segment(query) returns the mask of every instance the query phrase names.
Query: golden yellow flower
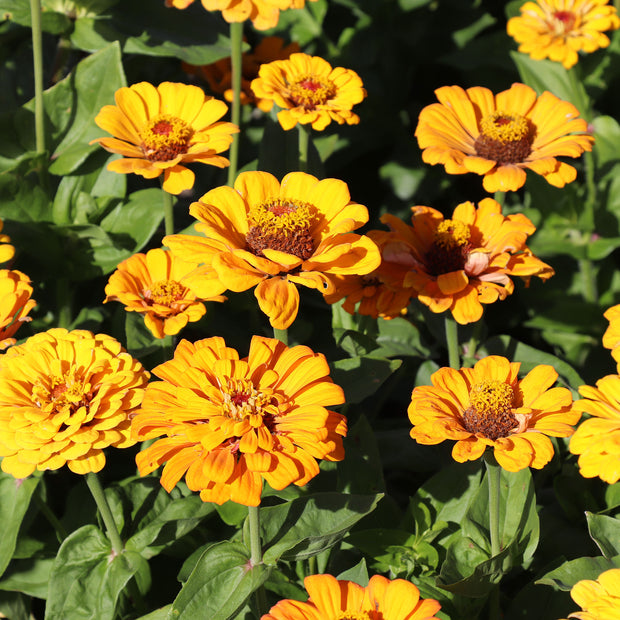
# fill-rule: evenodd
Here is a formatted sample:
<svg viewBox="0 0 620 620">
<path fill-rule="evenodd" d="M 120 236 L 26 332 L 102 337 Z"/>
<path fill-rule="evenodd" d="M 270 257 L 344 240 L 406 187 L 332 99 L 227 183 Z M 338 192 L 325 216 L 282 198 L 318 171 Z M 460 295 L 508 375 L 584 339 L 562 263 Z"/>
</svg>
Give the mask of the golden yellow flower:
<svg viewBox="0 0 620 620">
<path fill-rule="evenodd" d="M 10 243 L 10 237 L 5 234 L 0 234 L 0 259 L 0 264 L 4 263 L 12 259 L 15 253 L 15 249 Z M 1 218 L 0 221 L 0 233 L 2 231 L 4 224 Z"/>
<path fill-rule="evenodd" d="M 571 590 L 570 594 L 575 603 L 582 607 L 582 611 L 570 613 L 569 618 L 581 620 L 617 620 L 620 616 L 620 569 L 614 568 L 601 573 L 596 580 L 582 580 L 577 582 Z"/>
<path fill-rule="evenodd" d="M 66 464 L 75 473 L 83 474 L 101 470 L 105 464 L 103 449 L 109 446 L 124 448 L 136 443 L 130 436 L 130 417 L 141 402 L 149 374 L 112 337 L 83 330 L 68 331 L 60 327 L 34 335 L 23 344 L 10 348 L 0 361 L 0 454 L 3 458 L 2 470 L 18 478 L 25 478 L 37 470 L 59 469 Z"/>
<path fill-rule="evenodd" d="M 252 81 L 251 87 L 257 98 L 273 100 L 281 109 L 277 116 L 282 127 L 286 130 L 293 128 L 297 123 L 310 124 L 314 130 L 323 130 L 332 121 L 342 124 L 359 124 L 359 118 L 352 110 L 353 106 L 363 101 L 366 94 L 361 78 L 354 71 L 340 67 L 332 68 L 330 64 L 321 57 L 295 53 L 286 60 L 280 60 L 261 65 L 258 78 Z"/>
<path fill-rule="evenodd" d="M 341 460 L 344 456 L 342 437 L 346 435 L 346 419 L 325 407 L 344 403 L 343 390 L 332 382 L 326 358 L 305 346 L 288 347 L 276 339 L 253 336 L 248 357 L 243 359 L 218 336 L 193 343 L 181 340 L 172 359 L 152 370 L 162 381 L 149 383 L 140 411 L 132 421 L 133 436 L 139 440 L 162 437 L 137 455 L 136 461 L 141 475 L 147 475 L 165 462 L 160 484 L 169 492 L 184 475 L 190 490 L 200 491 L 201 500 L 221 504 L 228 500 L 254 507 L 260 503 L 263 478 L 275 489 L 283 489 L 291 484 L 303 486 L 320 472 L 316 459 Z"/>
<path fill-rule="evenodd" d="M 179 83 L 165 82 L 156 87 L 146 81 L 116 90 L 115 96 L 116 105 L 104 106 L 94 120 L 98 126 L 114 136 L 92 140 L 110 152 L 119 153 L 125 157 L 108 163 L 108 169 L 123 174 L 134 173 L 150 179 L 164 175 L 163 189 L 174 195 L 193 187 L 195 174 L 183 164 L 197 162 L 222 168 L 229 165 L 228 159 L 217 154 L 227 150 L 232 141 L 232 135 L 240 130 L 235 124 L 217 121 L 226 114 L 228 108 L 225 103 L 208 96 L 198 87 Z"/>
<path fill-rule="evenodd" d="M 573 406 L 571 392 L 566 388 L 553 386 L 559 374 L 550 366 L 538 365 L 522 379 L 518 378 L 520 364 L 499 356 L 489 356 L 478 361 L 473 368 L 441 368 L 431 376 L 432 386 L 419 386 L 414 388 L 408 414 L 413 427 L 409 435 L 419 443 L 433 445 L 448 439 L 456 441 L 451 456 L 458 462 L 478 459 L 488 447 L 493 449 L 496 460 L 504 470 L 516 472 L 527 467 L 542 469 L 555 454 L 549 437 L 569 437 L 573 432 L 573 427 L 582 415 Z"/>
<path fill-rule="evenodd" d="M 608 30 L 614 30 L 620 27 L 620 19 L 614 6 L 608 4 L 608 0 L 536 0 L 536 2 L 527 2 L 520 7 L 521 15 L 508 20 L 507 31 L 519 44 L 519 51 L 529 55 L 535 60 L 547 58 L 556 62 L 561 62 L 567 70 L 578 62 L 578 51 L 589 53 L 608 46 L 610 42 L 609 38 L 603 33 Z"/>
<path fill-rule="evenodd" d="M 37 302 L 31 298 L 33 290 L 28 277 L 20 271 L 2 269 L 0 273 L 0 351 L 14 344 L 16 340 L 13 336 L 22 324 L 31 320 L 27 315 Z"/>
<path fill-rule="evenodd" d="M 104 303 L 111 301 L 118 301 L 126 305 L 126 310 L 143 314 L 146 326 L 156 338 L 163 338 L 168 335 L 175 335 L 190 322 L 199 321 L 207 311 L 202 301 L 224 301 L 225 297 L 219 295 L 225 288 L 219 281 L 214 271 L 208 267 L 199 267 L 194 263 L 189 263 L 162 249 L 153 249 L 144 254 L 135 254 L 118 265 L 117 269 L 110 277 L 105 289 L 106 296 Z"/>
<path fill-rule="evenodd" d="M 578 118 L 579 112 L 572 104 L 561 100 L 546 90 L 539 98 L 533 89 L 523 84 L 515 83 L 511 88 L 496 95 L 486 88 L 475 87 L 465 90 L 458 86 L 445 86 L 434 91 L 439 102 L 425 107 L 421 112 L 415 134 L 421 149 L 423 161 L 429 164 L 443 164 L 448 174 L 463 174 L 472 172 L 483 176 L 483 187 L 487 192 L 516 191 L 525 184 L 527 168 L 543 176 L 551 185 L 562 187 L 576 179 L 576 169 L 556 158 L 560 156 L 578 157 L 585 151 L 590 151 L 594 138 L 587 133 L 588 128 L 585 120 Z"/>
<path fill-rule="evenodd" d="M 432 312 L 439 313 L 450 310 L 458 324 L 466 324 L 479 320 L 483 313 L 483 305 L 504 299 L 515 290 L 511 277 L 519 276 L 527 280 L 534 275 L 545 281 L 554 274 L 553 269 L 533 255 L 526 244 L 527 238 L 536 230 L 531 221 L 522 214 L 502 215 L 500 203 L 490 198 L 484 198 L 476 208 L 472 202 L 464 202 L 457 206 L 449 220 L 433 208 L 422 206 L 412 207 L 412 227 L 389 213 L 381 217 L 382 222 L 388 225 L 409 248 L 413 257 L 411 267 L 404 279 L 403 286 L 413 288 L 421 302 L 429 307 Z"/>
<path fill-rule="evenodd" d="M 609 325 L 603 336 L 602 342 L 604 347 L 611 350 L 612 356 L 619 366 L 620 369 L 620 304 L 611 307 L 604 313 L 604 317 L 609 321 Z"/>
<path fill-rule="evenodd" d="M 225 186 L 212 190 L 190 206 L 190 213 L 199 221 L 194 228 L 203 236 L 175 235 L 164 237 L 164 244 L 183 259 L 213 267 L 222 283 L 227 289 L 238 292 L 255 287 L 255 295 L 262 311 L 269 316 L 271 325 L 278 329 L 286 329 L 296 318 L 299 305 L 298 285 L 314 288 L 323 293 L 331 293 L 334 287 L 328 275 L 371 273 L 380 263 L 380 254 L 376 245 L 368 237 L 351 232 L 368 221 L 367 207 L 351 202 L 347 184 L 337 179 L 319 180 L 300 171 L 285 175 L 281 185 L 273 175 L 263 172 L 246 172 L 238 175 L 233 188 Z"/>
<path fill-rule="evenodd" d="M 584 398 L 575 402 L 574 408 L 578 411 L 588 413 L 592 417 L 581 422 L 570 441 L 569 448 L 573 454 L 579 455 L 578 464 L 581 475 L 587 478 L 598 477 L 611 485 L 620 480 L 620 375 L 609 375 L 597 381 L 596 388 L 589 386 L 580 386 L 579 391 Z"/>
<path fill-rule="evenodd" d="M 350 581 L 339 580 L 328 574 L 306 576 L 303 583 L 310 597 L 306 603 L 288 599 L 280 601 L 266 614 L 260 620 L 324 620 L 328 619 L 345 620 L 439 620 L 435 615 L 440 609 L 440 604 L 435 599 L 422 599 L 417 587 L 410 582 L 402 579 L 391 580 L 379 575 L 372 576 L 366 588 Z"/>
</svg>

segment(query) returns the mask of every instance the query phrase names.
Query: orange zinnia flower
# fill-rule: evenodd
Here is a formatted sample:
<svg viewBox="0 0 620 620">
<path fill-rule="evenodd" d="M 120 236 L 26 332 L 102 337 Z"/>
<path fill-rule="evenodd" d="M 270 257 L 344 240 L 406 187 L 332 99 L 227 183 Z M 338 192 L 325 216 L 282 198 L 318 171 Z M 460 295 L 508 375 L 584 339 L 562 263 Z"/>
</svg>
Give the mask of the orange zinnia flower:
<svg viewBox="0 0 620 620">
<path fill-rule="evenodd" d="M 612 356 L 619 366 L 620 369 L 620 304 L 611 307 L 604 313 L 604 317 L 609 321 L 609 325 L 603 336 L 602 342 L 604 347 L 611 350 Z"/>
<path fill-rule="evenodd" d="M 519 43 L 519 51 L 529 55 L 536 60 L 547 58 L 553 61 L 561 62 L 567 70 L 577 63 L 579 50 L 589 53 L 608 46 L 611 41 L 603 32 L 620 28 L 620 21 L 615 7 L 608 4 L 608 0 L 536 0 L 536 2 L 527 2 L 520 7 L 521 15 L 510 19 L 507 24 L 507 33 Z"/>
<path fill-rule="evenodd" d="M 330 64 L 321 57 L 295 53 L 286 60 L 278 60 L 261 66 L 258 78 L 252 81 L 251 87 L 257 98 L 273 100 L 282 110 L 276 115 L 283 129 L 289 130 L 299 123 L 310 124 L 314 130 L 323 130 L 332 121 L 342 124 L 359 124 L 359 117 L 351 111 L 353 106 L 363 101 L 366 94 L 361 78 L 354 71 L 340 67 L 332 68 Z"/>
<path fill-rule="evenodd" d="M 574 454 L 579 455 L 578 464 L 581 475 L 587 478 L 598 477 L 609 484 L 613 484 L 620 480 L 620 375 L 609 375 L 597 381 L 596 388 L 589 386 L 580 386 L 579 391 L 584 398 L 575 402 L 575 409 L 589 414 L 594 417 L 585 420 L 581 423 L 570 440 L 569 449 Z"/>
<path fill-rule="evenodd" d="M 5 234 L 0 234 L 0 259 L 0 264 L 4 263 L 8 261 L 13 257 L 15 253 L 15 249 L 10 243 L 10 237 Z M 0 233 L 1 233 L 4 224 L 1 218 L 0 221 Z"/>
<path fill-rule="evenodd" d="M 239 131 L 238 127 L 230 122 L 216 122 L 226 114 L 228 108 L 225 103 L 206 96 L 199 87 L 177 83 L 165 82 L 156 87 L 146 81 L 116 90 L 115 96 L 116 105 L 104 106 L 94 120 L 98 126 L 114 136 L 93 140 L 91 144 L 97 142 L 108 151 L 121 154 L 125 157 L 108 163 L 108 169 L 123 174 L 134 173 L 149 179 L 164 175 L 163 189 L 174 195 L 193 187 L 195 174 L 182 164 L 197 162 L 222 168 L 229 165 L 228 159 L 217 154 L 226 150 L 232 142 L 232 134 Z"/>
<path fill-rule="evenodd" d="M 201 500 L 221 504 L 228 500 L 254 507 L 260 503 L 263 478 L 275 489 L 282 489 L 291 484 L 304 485 L 320 472 L 316 459 L 341 460 L 344 456 L 342 438 L 346 433 L 346 420 L 343 416 L 324 407 L 344 403 L 343 390 L 329 378 L 330 369 L 324 356 L 304 346 L 288 347 L 278 340 L 253 336 L 248 357 L 240 360 L 236 350 L 226 347 L 223 338 L 213 337 L 192 344 L 183 339 L 176 349 L 174 359 L 155 368 L 152 373 L 164 380 L 149 384 L 142 407 L 132 424 L 135 439 L 142 440 L 164 436 L 137 455 L 136 460 L 141 475 L 147 475 L 165 462 L 160 484 L 169 492 L 184 475 L 189 489 L 200 492 Z"/>
<path fill-rule="evenodd" d="M 613 568 L 600 574 L 596 580 L 581 580 L 574 585 L 570 592 L 571 598 L 583 609 L 578 612 L 570 613 L 569 618 L 581 620 L 617 620 L 620 616 L 620 568 Z"/>
<path fill-rule="evenodd" d="M 146 326 L 156 338 L 163 338 L 168 335 L 175 335 L 189 323 L 200 320 L 207 310 L 201 301 L 224 301 L 225 297 L 219 295 L 224 289 L 213 270 L 207 267 L 199 267 L 194 263 L 188 263 L 162 249 L 152 249 L 146 254 L 136 254 L 122 262 L 111 276 L 105 289 L 106 296 L 104 303 L 111 301 L 119 301 L 125 305 L 127 310 L 143 314 Z"/>
<path fill-rule="evenodd" d="M 17 270 L 0 270 L 0 351 L 14 344 L 16 340 L 13 336 L 22 324 L 31 320 L 27 315 L 37 302 L 31 298 L 33 290 L 28 276 Z"/>
<path fill-rule="evenodd" d="M 515 290 L 511 277 L 518 276 L 528 279 L 533 275 L 545 280 L 553 275 L 553 269 L 534 256 L 526 245 L 527 237 L 536 230 L 530 219 L 521 214 L 502 215 L 500 205 L 494 199 L 486 198 L 481 201 L 477 209 L 472 202 L 462 203 L 455 208 L 451 219 L 446 219 L 438 210 L 423 206 L 412 207 L 412 227 L 387 213 L 380 220 L 391 227 L 411 250 L 414 264 L 404 279 L 404 286 L 413 288 L 417 293 L 418 299 L 437 314 L 450 309 L 457 323 L 466 324 L 479 320 L 483 313 L 483 305 L 504 299 Z"/>
<path fill-rule="evenodd" d="M 588 134 L 586 121 L 578 117 L 580 112 L 571 104 L 561 100 L 546 90 L 539 98 L 533 89 L 523 84 L 516 83 L 509 89 L 494 96 L 487 88 L 475 87 L 465 90 L 458 86 L 439 87 L 435 92 L 439 102 L 425 107 L 420 113 L 418 125 L 415 132 L 424 162 L 431 164 L 443 164 L 448 174 L 463 174 L 472 172 L 483 176 L 483 187 L 488 192 L 515 191 L 524 185 L 526 178 L 525 168 L 543 176 L 552 185 L 560 188 L 576 179 L 576 169 L 556 158 L 560 156 L 578 157 L 585 151 L 590 151 L 594 138 Z"/>
<path fill-rule="evenodd" d="M 233 188 L 225 186 L 212 190 L 190 206 L 190 213 L 199 221 L 194 228 L 205 236 L 175 235 L 164 237 L 164 244 L 185 260 L 212 266 L 227 289 L 238 292 L 254 287 L 261 310 L 269 316 L 271 325 L 278 329 L 286 329 L 296 318 L 299 305 L 298 285 L 303 285 L 329 294 L 334 288 L 328 276 L 334 274 L 367 274 L 379 266 L 381 258 L 376 245 L 367 237 L 352 232 L 368 220 L 367 207 L 351 202 L 347 184 L 337 179 L 319 180 L 308 174 L 297 172 L 286 175 L 280 184 L 273 175 L 263 172 L 246 172 L 238 175 Z"/>
<path fill-rule="evenodd" d="M 263 615 L 261 620 L 306 620 L 345 619 L 410 620 L 439 620 L 434 614 L 440 610 L 440 604 L 435 599 L 421 599 L 418 588 L 413 584 L 402 579 L 391 580 L 379 575 L 373 575 L 365 588 L 351 581 L 339 580 L 327 574 L 309 576 L 304 579 L 304 584 L 310 598 L 305 603 L 294 600 L 283 600 L 272 607 L 268 614 Z"/>
<path fill-rule="evenodd" d="M 130 435 L 130 417 L 140 403 L 149 374 L 112 337 L 83 330 L 69 331 L 57 328 L 34 335 L 23 344 L 12 347 L 2 356 L 0 364 L 0 454 L 3 458 L 1 469 L 17 478 L 27 477 L 36 470 L 58 469 L 66 464 L 75 473 L 84 474 L 101 470 L 106 462 L 102 449 L 111 446 L 122 448 L 135 444 Z"/>
<path fill-rule="evenodd" d="M 448 439 L 456 441 L 451 456 L 458 462 L 479 459 L 487 447 L 492 448 L 497 461 L 504 470 L 515 472 L 528 467 L 542 469 L 553 457 L 553 445 L 547 436 L 568 437 L 573 433 L 573 426 L 582 415 L 573 406 L 571 393 L 567 388 L 551 387 L 559 376 L 551 366 L 538 365 L 522 379 L 518 379 L 520 363 L 512 363 L 500 356 L 489 356 L 477 362 L 473 368 L 441 368 L 431 376 L 432 386 L 421 386 L 414 388 L 408 414 L 413 427 L 409 435 L 419 443 L 434 445 Z"/>
</svg>

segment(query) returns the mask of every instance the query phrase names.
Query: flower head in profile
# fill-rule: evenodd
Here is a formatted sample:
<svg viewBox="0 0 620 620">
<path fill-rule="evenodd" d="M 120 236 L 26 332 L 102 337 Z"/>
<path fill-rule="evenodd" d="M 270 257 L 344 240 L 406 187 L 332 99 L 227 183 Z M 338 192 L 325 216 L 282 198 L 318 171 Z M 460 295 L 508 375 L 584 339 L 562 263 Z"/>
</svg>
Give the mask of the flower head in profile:
<svg viewBox="0 0 620 620">
<path fill-rule="evenodd" d="M 360 77 L 354 71 L 340 67 L 332 68 L 330 64 L 322 58 L 301 53 L 294 53 L 286 60 L 279 60 L 260 66 L 259 77 L 252 81 L 251 86 L 257 98 L 273 100 L 281 110 L 277 116 L 283 129 L 289 130 L 299 123 L 311 125 L 314 130 L 324 130 L 332 120 L 340 124 L 359 124 L 359 116 L 351 111 L 353 106 L 363 101 L 366 94 Z"/>
<path fill-rule="evenodd" d="M 221 504 L 228 500 L 254 507 L 260 503 L 263 479 L 276 489 L 283 489 L 291 484 L 304 485 L 319 472 L 317 459 L 342 460 L 344 455 L 342 438 L 346 433 L 346 419 L 325 407 L 344 403 L 343 390 L 332 382 L 326 358 L 305 346 L 288 347 L 278 340 L 253 336 L 248 356 L 240 360 L 237 351 L 226 346 L 223 338 L 215 337 L 191 343 L 183 339 L 176 349 L 173 359 L 152 370 L 162 381 L 149 383 L 139 414 L 131 420 L 134 437 L 139 440 L 163 437 L 138 454 L 136 460 L 141 475 L 147 475 L 165 462 L 160 483 L 169 492 L 184 475 L 189 489 L 200 492 L 201 500 Z"/>
<path fill-rule="evenodd" d="M 233 188 L 224 186 L 210 191 L 190 206 L 190 212 L 198 221 L 195 230 L 205 236 L 175 235 L 164 237 L 164 244 L 185 260 L 212 266 L 221 282 L 227 289 L 238 292 L 255 287 L 255 295 L 262 311 L 270 317 L 271 326 L 285 330 L 296 318 L 299 305 L 298 284 L 329 293 L 334 289 L 330 275 L 371 273 L 380 263 L 380 252 L 368 237 L 351 232 L 368 221 L 367 207 L 351 202 L 347 184 L 337 179 L 320 180 L 301 172 L 294 172 L 285 176 L 281 183 L 271 174 L 263 172 L 246 172 L 238 175 Z"/>
<path fill-rule="evenodd" d="M 431 376 L 432 385 L 414 387 L 408 414 L 413 427 L 409 435 L 419 443 L 433 445 L 449 439 L 456 442 L 452 450 L 452 457 L 458 462 L 479 459 L 488 447 L 493 449 L 496 460 L 504 470 L 515 472 L 528 467 L 540 469 L 550 461 L 554 453 L 553 444 L 548 437 L 569 437 L 581 415 L 573 406 L 571 393 L 567 388 L 553 387 L 559 374 L 550 366 L 538 365 L 521 380 L 517 376 L 521 365 L 499 356 L 489 356 L 478 361 L 473 368 L 441 368 Z"/>
<path fill-rule="evenodd" d="M 193 187 L 195 174 L 184 165 L 196 162 L 223 168 L 229 165 L 228 159 L 217 154 L 228 149 L 232 141 L 232 135 L 240 130 L 233 123 L 219 122 L 229 109 L 225 103 L 208 96 L 198 87 L 179 83 L 165 82 L 156 87 L 146 81 L 127 87 L 120 88 L 115 94 L 116 105 L 105 105 L 95 119 L 96 125 L 113 135 L 93 140 L 110 152 L 122 154 L 123 158 L 108 163 L 108 169 L 118 173 L 134 173 L 150 179 L 164 175 L 163 189 L 174 195 Z"/>
<path fill-rule="evenodd" d="M 465 324 L 478 321 L 483 313 L 483 306 L 504 299 L 515 290 L 511 277 L 519 276 L 527 280 L 534 275 L 545 281 L 554 274 L 553 269 L 533 255 L 526 244 L 527 238 L 536 230 L 531 221 L 522 214 L 502 215 L 500 203 L 490 198 L 485 198 L 476 206 L 470 202 L 462 203 L 455 208 L 451 218 L 447 219 L 437 210 L 424 206 L 413 206 L 412 226 L 408 225 L 389 213 L 381 217 L 382 222 L 388 225 L 410 249 L 412 257 L 410 268 L 403 281 L 404 286 L 413 288 L 418 299 L 436 313 L 450 311 L 458 323 Z"/>
<path fill-rule="evenodd" d="M 118 301 L 126 305 L 126 310 L 143 314 L 146 326 L 156 338 L 162 338 L 179 333 L 188 323 L 200 320 L 206 311 L 203 301 L 222 301 L 226 299 L 219 295 L 224 289 L 213 270 L 208 267 L 199 267 L 193 263 L 188 263 L 162 249 L 153 249 L 144 254 L 135 254 L 118 265 L 117 269 L 110 277 L 105 289 L 106 295 L 104 302 Z"/>
<path fill-rule="evenodd" d="M 571 590 L 570 594 L 573 601 L 581 607 L 581 611 L 569 614 L 569 618 L 581 620 L 615 620 L 619 617 L 620 603 L 620 568 L 613 568 L 600 574 L 596 580 L 582 580 L 577 582 Z"/>
<path fill-rule="evenodd" d="M 579 455 L 578 462 L 580 473 L 585 478 L 598 477 L 609 484 L 613 484 L 620 480 L 620 375 L 609 375 L 597 381 L 596 388 L 588 385 L 579 387 L 579 392 L 583 398 L 575 402 L 575 409 L 593 416 L 581 422 L 570 441 L 569 448 L 573 454 Z"/>
<path fill-rule="evenodd" d="M 309 595 L 307 603 L 289 599 L 280 601 L 266 614 L 260 620 L 323 620 L 327 619 L 358 620 L 439 620 L 435 615 L 440 609 L 440 605 L 435 599 L 421 599 L 419 589 L 411 582 L 401 579 L 391 580 L 379 575 L 373 575 L 365 588 L 351 581 L 339 580 L 328 574 L 307 576 L 304 580 L 304 585 Z"/>
<path fill-rule="evenodd" d="M 579 51 L 590 53 L 608 46 L 611 41 L 603 32 L 620 28 L 620 19 L 614 6 L 609 4 L 608 0 L 536 0 L 536 2 L 526 2 L 520 7 L 521 15 L 508 20 L 507 31 L 519 44 L 519 51 L 529 55 L 535 60 L 547 58 L 556 62 L 561 62 L 567 70 L 577 63 Z"/>
<path fill-rule="evenodd" d="M 11 347 L 0 359 L 0 454 L 3 458 L 1 469 L 17 478 L 25 478 L 37 470 L 59 469 L 66 464 L 75 473 L 84 474 L 101 470 L 106 461 L 103 449 L 109 446 L 124 448 L 136 443 L 130 436 L 130 417 L 141 402 L 149 374 L 112 337 L 83 330 L 68 331 L 60 327 L 31 336 L 24 344 Z"/>
<path fill-rule="evenodd" d="M 611 350 L 612 356 L 619 366 L 620 368 L 620 304 L 618 304 L 605 311 L 604 316 L 609 322 L 609 325 L 603 336 L 602 342 L 604 347 Z"/>
<path fill-rule="evenodd" d="M 257 98 L 251 88 L 251 81 L 258 76 L 259 69 L 262 64 L 289 58 L 291 54 L 300 51 L 299 45 L 295 42 L 284 46 L 284 40 L 276 36 L 264 37 L 251 52 L 242 53 L 242 71 L 240 101 L 243 105 L 254 105 L 264 112 L 269 112 L 273 106 L 273 100 Z M 231 83 L 232 77 L 231 60 L 229 56 L 207 65 L 195 66 L 183 63 L 184 69 L 187 73 L 198 75 L 206 80 L 212 92 L 223 95 L 227 102 L 233 102 L 233 93 Z"/>
<path fill-rule="evenodd" d="M 428 105 L 421 111 L 415 134 L 421 149 L 423 161 L 429 164 L 442 164 L 448 174 L 463 174 L 471 172 L 483 176 L 483 188 L 490 193 L 501 191 L 516 191 L 525 184 L 527 169 L 541 175 L 553 186 L 562 187 L 576 179 L 576 169 L 556 158 L 563 156 L 577 158 L 585 151 L 590 151 L 594 138 L 588 134 L 586 121 L 578 118 L 579 112 L 572 104 L 561 100 L 546 90 L 539 98 L 533 89 L 523 84 L 515 83 L 511 88 L 496 95 L 486 88 L 475 87 L 465 90 L 458 86 L 445 86 L 434 91 L 440 103 Z"/>
<path fill-rule="evenodd" d="M 16 340 L 13 336 L 22 324 L 31 320 L 28 315 L 37 302 L 31 298 L 33 290 L 28 277 L 20 271 L 2 269 L 0 273 L 0 351 L 14 344 Z"/>
<path fill-rule="evenodd" d="M 0 259 L 0 264 L 5 263 L 11 259 L 12 259 L 15 253 L 15 249 L 14 246 L 10 245 L 10 238 L 7 234 L 0 234 Z M 0 221 L 0 233 L 2 231 L 4 224 L 1 218 Z"/>
</svg>

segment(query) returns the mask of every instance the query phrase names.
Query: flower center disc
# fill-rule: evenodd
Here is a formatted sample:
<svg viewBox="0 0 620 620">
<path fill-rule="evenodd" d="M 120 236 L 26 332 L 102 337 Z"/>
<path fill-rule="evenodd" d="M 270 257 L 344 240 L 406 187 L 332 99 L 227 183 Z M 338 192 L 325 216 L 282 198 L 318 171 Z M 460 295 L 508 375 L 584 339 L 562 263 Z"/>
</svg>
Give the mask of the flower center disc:
<svg viewBox="0 0 620 620">
<path fill-rule="evenodd" d="M 44 411 L 50 414 L 63 414 L 63 423 L 67 423 L 72 415 L 81 408 L 89 405 L 93 395 L 91 384 L 80 379 L 72 372 L 67 372 L 60 376 L 52 376 L 49 382 L 45 384 L 41 381 L 37 381 L 33 386 L 32 395 L 33 402 Z"/>
<path fill-rule="evenodd" d="M 164 114 L 151 119 L 144 127 L 140 133 L 142 141 L 141 147 L 146 158 L 150 161 L 169 161 L 181 154 L 187 153 L 190 140 L 194 132 L 192 128 L 184 121 L 176 117 Z"/>
<path fill-rule="evenodd" d="M 555 11 L 553 14 L 553 19 L 550 24 L 551 30 L 557 35 L 563 35 L 573 30 L 577 17 L 572 11 Z"/>
<path fill-rule="evenodd" d="M 530 155 L 534 131 L 528 119 L 518 114 L 511 114 L 501 111 L 497 111 L 480 120 L 480 134 L 476 140 L 474 147 L 478 156 L 496 161 L 500 164 L 518 163 L 523 161 Z"/>
<path fill-rule="evenodd" d="M 371 612 L 364 611 L 360 612 L 346 611 L 346 610 L 340 612 L 336 615 L 334 620 L 373 620 L 375 616 L 374 613 L 371 616 Z"/>
<path fill-rule="evenodd" d="M 170 306 L 178 300 L 183 298 L 185 293 L 185 287 L 173 280 L 162 280 L 153 284 L 150 289 L 144 291 L 144 296 L 145 300 L 149 305 L 156 304 L 167 306 Z"/>
<path fill-rule="evenodd" d="M 251 210 L 249 216 L 251 225 L 246 237 L 246 243 L 249 251 L 259 256 L 264 256 L 263 250 L 272 249 L 296 256 L 304 261 L 312 256 L 315 250 L 315 243 L 311 233 L 311 227 L 317 218 L 316 209 L 313 205 L 290 199 L 277 198 L 268 201 Z"/>
<path fill-rule="evenodd" d="M 486 380 L 472 386 L 469 394 L 470 400 L 470 405 L 463 413 L 462 419 L 464 428 L 473 433 L 479 433 L 492 440 L 508 436 L 509 432 L 519 424 L 511 411 L 514 396 L 514 392 L 511 386 L 498 380 Z"/>
<path fill-rule="evenodd" d="M 311 75 L 305 75 L 300 78 L 289 86 L 289 97 L 295 105 L 303 107 L 308 110 L 313 110 L 316 106 L 324 104 L 336 95 L 336 88 L 330 81 L 321 79 Z"/>
<path fill-rule="evenodd" d="M 442 221 L 435 231 L 433 244 L 425 256 L 425 262 L 428 273 L 435 276 L 463 269 L 469 252 L 471 248 L 470 237 L 470 230 L 467 224 L 459 221 L 447 219 Z"/>
<path fill-rule="evenodd" d="M 248 417 L 252 427 L 266 426 L 271 431 L 273 416 L 278 412 L 277 403 L 271 389 L 266 389 L 262 391 L 257 390 L 251 381 L 240 379 L 229 379 L 226 385 L 221 386 L 223 401 L 222 400 L 223 414 L 237 423 Z"/>
</svg>

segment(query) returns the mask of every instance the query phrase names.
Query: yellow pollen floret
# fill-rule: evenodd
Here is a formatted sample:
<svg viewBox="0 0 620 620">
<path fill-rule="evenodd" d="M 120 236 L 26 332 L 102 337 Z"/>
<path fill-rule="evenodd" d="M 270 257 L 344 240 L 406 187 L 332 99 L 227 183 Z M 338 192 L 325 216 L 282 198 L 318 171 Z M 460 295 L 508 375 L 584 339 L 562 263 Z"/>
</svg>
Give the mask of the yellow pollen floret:
<svg viewBox="0 0 620 620">
<path fill-rule="evenodd" d="M 310 109 L 322 104 L 335 96 L 336 92 L 335 86 L 330 82 L 310 74 L 299 77 L 294 83 L 289 85 L 289 96 L 296 104 Z"/>
<path fill-rule="evenodd" d="M 512 114 L 501 111 L 496 111 L 482 119 L 480 122 L 481 133 L 487 138 L 504 143 L 515 142 L 519 141 L 527 137 L 530 129 L 527 119 L 523 116 L 516 114 Z"/>
<path fill-rule="evenodd" d="M 334 620 L 370 620 L 375 617 L 370 615 L 370 612 L 366 611 L 357 612 L 351 611 L 341 611 L 335 616 Z"/>
<path fill-rule="evenodd" d="M 162 280 L 155 283 L 151 286 L 150 290 L 145 292 L 145 297 L 154 303 L 169 306 L 184 296 L 184 287 L 176 281 L 166 280 Z"/>
<path fill-rule="evenodd" d="M 47 410 L 60 410 L 68 406 L 83 404 L 89 398 L 91 390 L 91 385 L 77 378 L 74 373 L 70 371 L 58 377 L 54 375 L 49 382 L 44 383 L 40 380 L 35 383 L 32 390 L 32 397 L 33 401 L 37 406 Z"/>
<path fill-rule="evenodd" d="M 514 394 L 512 387 L 504 382 L 496 380 L 485 380 L 474 385 L 471 389 L 469 394 L 470 398 L 470 405 L 476 412 L 479 416 L 498 415 L 509 412 L 512 406 Z"/>
<path fill-rule="evenodd" d="M 249 214 L 251 225 L 259 228 L 263 235 L 308 230 L 316 220 L 317 209 L 314 205 L 300 201 L 279 198 L 267 201 L 252 209 Z"/>
<path fill-rule="evenodd" d="M 229 379 L 227 385 L 221 386 L 222 394 L 222 413 L 227 417 L 236 421 L 240 421 L 248 417 L 258 417 L 252 425 L 259 426 L 262 422 L 261 417 L 267 413 L 276 414 L 278 409 L 272 405 L 273 395 L 270 389 L 266 389 L 263 391 L 257 391 L 252 382 L 247 380 L 233 379 Z"/>
<path fill-rule="evenodd" d="M 164 114 L 156 117 L 147 122 L 141 131 L 140 135 L 145 153 L 146 157 L 157 155 L 158 153 L 171 154 L 175 151 L 182 152 L 186 152 L 188 143 L 193 134 L 193 129 L 183 120 L 171 115 Z"/>
<path fill-rule="evenodd" d="M 434 236 L 435 244 L 444 248 L 449 248 L 466 245 L 469 241 L 470 237 L 470 230 L 468 225 L 461 221 L 446 219 L 441 222 L 435 231 Z"/>
</svg>

